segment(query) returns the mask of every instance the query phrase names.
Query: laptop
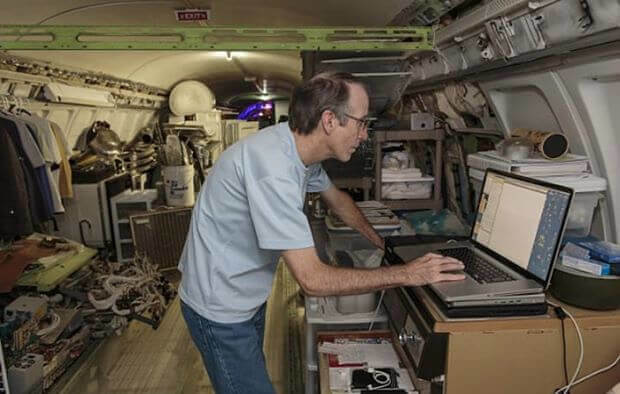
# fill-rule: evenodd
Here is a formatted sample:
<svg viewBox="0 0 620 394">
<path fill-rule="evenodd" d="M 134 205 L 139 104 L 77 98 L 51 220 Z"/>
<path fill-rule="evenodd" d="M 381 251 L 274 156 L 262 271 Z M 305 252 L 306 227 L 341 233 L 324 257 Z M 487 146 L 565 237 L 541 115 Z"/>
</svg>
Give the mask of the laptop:
<svg viewBox="0 0 620 394">
<path fill-rule="evenodd" d="M 464 262 L 466 279 L 462 281 L 433 283 L 428 287 L 449 307 L 465 307 L 519 304 L 535 304 L 544 302 L 544 292 L 549 285 L 554 265 L 559 249 L 573 193 L 570 188 L 516 175 L 488 169 L 485 175 L 476 212 L 475 220 L 469 239 L 465 242 L 454 242 L 434 251 L 441 254 L 454 257 Z M 416 256 L 407 254 L 412 253 L 414 248 L 399 246 L 394 250 L 404 262 Z"/>
</svg>

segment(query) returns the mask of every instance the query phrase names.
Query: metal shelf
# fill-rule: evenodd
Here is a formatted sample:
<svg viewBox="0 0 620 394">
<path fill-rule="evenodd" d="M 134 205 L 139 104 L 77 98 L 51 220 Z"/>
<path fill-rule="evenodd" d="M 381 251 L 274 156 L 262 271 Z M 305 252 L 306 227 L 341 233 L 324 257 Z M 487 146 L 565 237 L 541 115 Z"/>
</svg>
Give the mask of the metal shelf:
<svg viewBox="0 0 620 394">
<path fill-rule="evenodd" d="M 471 134 L 492 135 L 492 136 L 503 137 L 503 135 L 502 131 L 494 129 L 474 128 L 458 128 L 453 130 L 458 133 Z"/>
<path fill-rule="evenodd" d="M 126 216 L 137 213 L 146 212 L 152 209 L 152 203 L 157 199 L 157 191 L 153 189 L 147 189 L 143 191 L 137 191 L 127 190 L 111 199 L 112 217 L 112 225 L 114 229 L 114 236 L 116 255 L 118 262 L 125 262 L 132 261 L 134 252 L 133 243 L 133 238 L 121 238 L 120 225 L 122 224 L 126 225 L 130 224 L 129 220 Z M 125 250 L 124 245 L 131 245 L 130 250 Z"/>
<path fill-rule="evenodd" d="M 375 131 L 375 200 L 380 201 L 391 209 L 398 210 L 412 210 L 429 209 L 438 210 L 443 208 L 443 201 L 441 197 L 441 190 L 443 141 L 445 134 L 444 130 L 440 129 L 432 130 L 415 130 Z M 434 176 L 433 197 L 429 199 L 389 200 L 385 200 L 381 198 L 382 175 L 381 176 L 382 148 L 382 143 L 390 141 L 418 141 L 421 140 L 435 140 L 435 159 L 433 167 Z"/>
<path fill-rule="evenodd" d="M 388 207 L 393 210 L 418 210 L 429 209 L 438 210 L 443 207 L 443 199 L 434 200 L 436 199 L 412 199 L 410 200 L 381 200 L 381 204 L 382 203 Z"/>
<path fill-rule="evenodd" d="M 445 134 L 442 129 L 435 129 L 433 130 L 403 130 L 375 131 L 375 142 L 400 141 L 423 140 L 443 140 Z"/>
</svg>

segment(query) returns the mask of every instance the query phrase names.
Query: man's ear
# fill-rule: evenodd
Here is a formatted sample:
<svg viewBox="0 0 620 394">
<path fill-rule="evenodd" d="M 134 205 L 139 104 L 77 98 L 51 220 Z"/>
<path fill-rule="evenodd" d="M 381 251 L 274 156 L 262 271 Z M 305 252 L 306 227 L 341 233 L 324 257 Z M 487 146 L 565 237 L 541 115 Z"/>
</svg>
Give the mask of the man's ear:
<svg viewBox="0 0 620 394">
<path fill-rule="evenodd" d="M 325 110 L 321 115 L 321 119 L 320 121 L 326 134 L 331 135 L 332 131 L 335 129 L 338 124 L 337 121 L 338 121 L 335 115 L 332 111 L 328 110 Z"/>
</svg>

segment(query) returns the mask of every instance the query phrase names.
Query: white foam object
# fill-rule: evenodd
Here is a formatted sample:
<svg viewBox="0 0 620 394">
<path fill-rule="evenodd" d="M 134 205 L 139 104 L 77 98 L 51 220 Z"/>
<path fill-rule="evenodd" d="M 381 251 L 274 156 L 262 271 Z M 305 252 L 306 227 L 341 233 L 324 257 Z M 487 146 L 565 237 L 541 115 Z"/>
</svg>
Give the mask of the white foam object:
<svg viewBox="0 0 620 394">
<path fill-rule="evenodd" d="M 181 82 L 174 87 L 171 92 L 169 98 L 169 105 L 170 109 L 175 115 L 180 116 L 212 111 L 215 106 L 215 97 L 211 90 L 206 85 L 198 81 L 191 80 Z"/>
</svg>

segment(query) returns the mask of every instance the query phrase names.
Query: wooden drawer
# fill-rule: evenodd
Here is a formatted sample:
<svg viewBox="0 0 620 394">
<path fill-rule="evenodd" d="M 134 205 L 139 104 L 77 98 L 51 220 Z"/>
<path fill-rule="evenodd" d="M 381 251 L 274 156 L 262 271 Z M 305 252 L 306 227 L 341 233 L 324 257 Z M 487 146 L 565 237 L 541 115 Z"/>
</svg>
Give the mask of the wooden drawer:
<svg viewBox="0 0 620 394">
<path fill-rule="evenodd" d="M 400 367 L 406 369 L 414 385 L 419 392 L 426 394 L 430 393 L 430 384 L 425 381 L 417 379 L 412 367 L 401 346 L 391 330 L 376 330 L 372 331 L 326 331 L 317 333 L 317 343 L 328 342 L 333 342 L 338 339 L 373 339 L 371 338 L 384 339 L 390 341 L 400 361 Z M 327 354 L 320 354 L 319 359 L 320 389 L 320 394 L 338 394 L 346 392 L 344 391 L 333 391 L 330 389 L 329 374 L 329 359 Z"/>
</svg>

